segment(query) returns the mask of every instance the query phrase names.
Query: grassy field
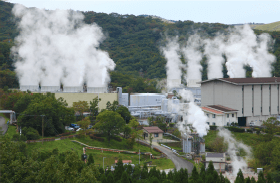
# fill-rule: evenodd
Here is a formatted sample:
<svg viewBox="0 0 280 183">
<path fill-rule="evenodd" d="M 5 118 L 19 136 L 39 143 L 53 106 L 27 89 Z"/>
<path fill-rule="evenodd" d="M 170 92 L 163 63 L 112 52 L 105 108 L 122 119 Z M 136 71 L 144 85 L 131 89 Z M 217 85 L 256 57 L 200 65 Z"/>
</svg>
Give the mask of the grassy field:
<svg viewBox="0 0 280 183">
<path fill-rule="evenodd" d="M 117 140 L 112 139 L 110 143 L 105 140 L 105 142 L 100 142 L 96 140 L 93 140 L 88 137 L 84 138 L 78 139 L 74 139 L 77 140 L 81 142 L 90 146 L 97 147 L 109 148 L 114 149 L 127 150 L 132 151 L 136 151 L 138 152 L 140 148 L 141 153 L 142 152 L 150 152 L 154 155 L 160 155 L 160 153 L 153 150 L 150 150 L 150 148 L 139 144 L 137 142 L 134 146 L 133 149 L 128 149 L 128 147 L 126 139 L 125 140 L 124 138 L 122 142 L 115 141 Z"/>
<path fill-rule="evenodd" d="M 9 125 L 8 129 L 5 135 L 6 136 L 10 138 L 12 138 L 14 134 L 18 133 L 16 131 L 16 126 L 10 125 Z"/>
<path fill-rule="evenodd" d="M 131 154 L 118 153 L 108 152 L 103 152 L 95 150 L 87 150 L 87 154 L 92 153 L 94 154 L 94 158 L 95 164 L 100 164 L 98 165 L 103 166 L 103 157 L 107 157 L 105 158 L 104 159 L 104 166 L 110 166 L 115 163 L 115 160 L 117 160 L 120 158 L 123 160 L 132 160 L 132 164 L 139 164 L 139 155 Z M 140 158 L 140 165 L 143 166 L 145 162 L 147 162 L 152 161 L 152 165 L 156 165 L 158 169 L 168 169 L 175 168 L 174 164 L 173 163 L 170 159 L 160 158 L 162 159 L 150 159 L 149 156 L 141 155 Z"/>
<path fill-rule="evenodd" d="M 160 143 L 163 144 L 174 149 L 178 151 L 182 151 L 182 147 L 181 142 L 177 143 Z"/>
<path fill-rule="evenodd" d="M 276 22 L 274 22 L 269 24 L 259 25 L 255 26 L 254 29 L 266 31 L 280 31 L 280 21 Z"/>
</svg>

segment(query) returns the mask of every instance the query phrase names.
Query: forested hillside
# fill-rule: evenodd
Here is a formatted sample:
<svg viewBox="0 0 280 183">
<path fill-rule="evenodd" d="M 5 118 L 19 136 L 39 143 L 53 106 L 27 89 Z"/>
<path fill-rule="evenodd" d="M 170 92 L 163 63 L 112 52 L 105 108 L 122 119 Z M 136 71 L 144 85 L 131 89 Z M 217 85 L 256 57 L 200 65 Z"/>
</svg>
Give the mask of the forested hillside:
<svg viewBox="0 0 280 183">
<path fill-rule="evenodd" d="M 224 32 L 230 26 L 217 23 L 195 23 L 192 21 L 179 21 L 175 23 L 165 23 L 158 19 L 153 19 L 149 17 L 129 15 L 120 15 L 115 13 L 107 14 L 90 11 L 82 13 L 86 16 L 84 20 L 87 24 L 95 23 L 102 27 L 103 31 L 107 37 L 101 46 L 101 49 L 108 51 L 110 56 L 116 62 L 116 69 L 111 74 L 112 81 L 111 85 L 113 86 L 126 84 L 127 88 L 134 92 L 136 91 L 135 87 L 129 86 L 136 78 L 140 77 L 144 78 L 141 90 L 148 91 L 146 88 L 151 92 L 155 92 L 155 84 L 146 84 L 146 79 L 165 78 L 166 76 L 165 67 L 166 61 L 160 53 L 159 47 L 164 40 L 165 34 L 170 35 L 179 35 L 179 41 L 183 41 L 187 39 L 189 35 L 195 34 L 199 34 L 204 37 L 212 37 L 218 32 Z M 18 33 L 11 11 L 13 4 L 0 1 L 0 10 L 1 14 L 0 25 L 1 29 L 0 34 L 0 66 L 2 71 L 0 71 L 0 78 L 7 77 L 14 81 L 15 75 L 6 70 L 14 71 L 13 62 L 10 56 L 10 48 L 13 44 L 13 40 Z M 275 69 L 274 75 L 280 76 L 280 50 L 279 45 L 280 37 L 280 32 L 268 32 L 276 39 L 274 52 L 277 57 L 277 63 L 274 65 Z M 16 87 L 16 83 L 4 82 L 9 79 L 0 79 L 0 87 L 8 86 L 9 87 Z M 202 62 L 203 69 L 202 71 L 203 79 L 207 79 L 207 62 L 204 58 Z M 262 31 L 256 31 L 257 35 Z M 125 80 L 119 79 L 124 77 Z"/>
</svg>

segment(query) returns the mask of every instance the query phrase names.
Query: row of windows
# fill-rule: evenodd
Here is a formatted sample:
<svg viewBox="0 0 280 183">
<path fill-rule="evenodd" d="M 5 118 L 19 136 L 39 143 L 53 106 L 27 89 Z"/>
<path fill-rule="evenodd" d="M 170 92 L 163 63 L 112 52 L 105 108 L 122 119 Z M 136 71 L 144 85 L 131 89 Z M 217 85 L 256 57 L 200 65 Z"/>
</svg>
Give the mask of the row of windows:
<svg viewBox="0 0 280 183">
<path fill-rule="evenodd" d="M 212 118 L 216 118 L 216 115 L 214 114 L 212 114 Z M 227 118 L 229 118 L 230 114 L 227 114 Z M 232 113 L 231 116 L 234 117 L 234 113 Z M 208 118 L 209 118 L 209 114 L 206 114 Z"/>
</svg>

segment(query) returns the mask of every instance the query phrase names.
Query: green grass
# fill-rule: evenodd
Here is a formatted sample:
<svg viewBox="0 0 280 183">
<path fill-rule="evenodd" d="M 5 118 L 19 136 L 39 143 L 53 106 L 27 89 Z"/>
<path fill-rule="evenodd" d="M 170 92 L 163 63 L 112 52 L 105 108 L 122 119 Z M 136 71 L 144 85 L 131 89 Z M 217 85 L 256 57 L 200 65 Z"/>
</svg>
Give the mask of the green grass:
<svg viewBox="0 0 280 183">
<path fill-rule="evenodd" d="M 163 144 L 174 149 L 178 151 L 181 151 L 182 149 L 181 143 L 175 143 L 177 144 L 171 143 L 160 143 Z"/>
<path fill-rule="evenodd" d="M 128 147 L 127 140 L 125 139 L 122 140 L 122 142 L 119 142 L 113 139 L 109 142 L 108 143 L 105 139 L 105 142 L 101 142 L 96 140 L 93 140 L 88 137 L 84 138 L 76 139 L 74 139 L 81 142 L 90 146 L 96 147 L 100 147 L 107 148 L 123 150 L 136 151 L 138 152 L 140 148 L 141 153 L 142 152 L 150 152 L 154 155 L 156 156 L 160 155 L 160 153 L 155 151 L 156 150 L 150 150 L 150 148 L 136 143 L 135 144 L 133 148 L 134 149 L 128 149 Z"/>
<path fill-rule="evenodd" d="M 65 139 L 63 140 L 54 141 L 44 142 L 43 144 L 40 142 L 33 143 L 27 144 L 27 152 L 30 153 L 31 153 L 36 150 L 41 151 L 51 151 L 56 148 L 60 151 L 58 152 L 74 151 L 78 153 L 80 156 L 83 152 L 83 146 L 80 145 L 76 143 L 71 141 L 71 139 Z"/>
<path fill-rule="evenodd" d="M 132 160 L 132 164 L 139 164 L 139 155 L 133 154 L 116 153 L 104 151 L 103 154 L 101 151 L 93 150 L 87 150 L 86 154 L 92 153 L 94 154 L 94 158 L 95 164 L 100 164 L 101 168 L 103 165 L 103 157 L 107 157 L 105 158 L 104 159 L 104 165 L 105 167 L 109 166 L 109 167 L 115 163 L 115 160 L 117 160 L 120 158 L 123 160 Z M 140 155 L 140 165 L 143 166 L 145 162 L 147 162 L 152 161 L 152 165 L 157 165 L 155 166 L 159 169 L 170 169 L 175 168 L 174 164 L 173 163 L 170 159 L 160 158 L 162 159 L 150 159 L 149 156 L 145 155 Z"/>
<path fill-rule="evenodd" d="M 27 150 L 30 154 L 34 151 L 36 150 L 41 151 L 51 151 L 56 148 L 61 152 L 70 151 L 74 151 L 78 153 L 80 157 L 81 156 L 83 152 L 83 146 L 71 141 L 73 139 L 66 139 L 62 140 L 48 142 L 44 142 L 44 145 L 40 142 L 35 143 L 27 144 Z M 86 153 L 88 154 L 93 152 L 94 156 L 95 164 L 100 164 L 100 166 L 103 166 L 103 157 L 105 157 L 104 162 L 105 166 L 110 166 L 115 163 L 114 162 L 116 158 L 117 160 L 121 158 L 124 160 L 132 160 L 133 165 L 134 164 L 138 164 L 139 160 L 139 155 L 133 154 L 117 153 L 105 151 L 103 153 L 100 151 L 96 150 L 92 150 L 88 149 Z M 146 162 L 148 161 L 152 161 L 152 165 L 156 165 L 158 169 L 165 169 L 174 168 L 174 165 L 170 159 L 163 159 L 165 158 L 158 159 L 154 159 L 150 160 L 149 156 L 143 155 L 141 155 L 140 158 L 141 159 L 140 164 L 143 165 L 145 161 Z M 90 143 L 91 144 L 99 145 L 95 147 L 102 147 L 109 148 L 116 147 L 116 145 L 114 141 L 113 140 L 111 146 L 105 142 L 101 142 L 90 140 L 92 139 L 85 139 L 84 138 L 83 143 L 88 142 L 90 141 L 88 140 L 94 141 Z M 141 149 L 142 152 L 149 152 L 150 149 L 147 147 L 139 145 L 138 149 L 136 144 L 135 147 L 134 151 Z M 80 139 L 74 139 L 81 142 L 82 142 L 82 140 Z"/>
<path fill-rule="evenodd" d="M 14 134 L 18 133 L 16 131 L 16 126 L 10 125 L 9 125 L 8 129 L 5 135 L 6 136 L 10 138 L 12 138 Z"/>
<path fill-rule="evenodd" d="M 254 29 L 266 31 L 280 31 L 280 21 L 276 22 L 270 23 L 269 24 L 259 25 L 255 26 Z"/>
</svg>

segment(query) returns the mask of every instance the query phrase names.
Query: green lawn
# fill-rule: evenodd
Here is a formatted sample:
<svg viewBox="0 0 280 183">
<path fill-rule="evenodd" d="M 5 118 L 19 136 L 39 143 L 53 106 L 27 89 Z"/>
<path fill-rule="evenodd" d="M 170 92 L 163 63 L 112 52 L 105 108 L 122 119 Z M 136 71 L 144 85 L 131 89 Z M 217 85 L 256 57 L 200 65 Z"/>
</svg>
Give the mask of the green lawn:
<svg viewBox="0 0 280 183">
<path fill-rule="evenodd" d="M 5 135 L 6 136 L 10 138 L 12 138 L 14 134 L 18 133 L 16 131 L 16 126 L 10 125 L 9 125 L 8 129 Z"/>
<path fill-rule="evenodd" d="M 51 151 L 55 148 L 58 148 L 59 152 L 72 151 L 76 151 L 79 155 L 80 156 L 83 152 L 83 146 L 79 145 L 80 144 L 70 141 L 73 139 L 66 139 L 62 140 L 48 142 L 44 142 L 44 145 L 40 142 L 35 143 L 27 144 L 27 149 L 29 154 L 36 150 L 41 151 Z M 94 155 L 94 159 L 96 164 L 101 164 L 99 165 L 103 166 L 103 157 L 106 157 L 104 161 L 106 167 L 107 165 L 110 166 L 114 163 L 115 158 L 116 159 L 122 158 L 124 160 L 132 160 L 133 165 L 134 164 L 138 164 L 139 160 L 139 155 L 133 154 L 117 153 L 104 151 L 103 154 L 101 151 L 95 150 L 87 150 L 86 154 L 93 153 Z M 148 161 L 152 161 L 152 165 L 157 165 L 158 170 L 159 169 L 165 169 L 174 168 L 174 165 L 170 159 L 166 159 L 164 158 L 160 159 L 156 159 L 150 160 L 149 156 L 144 155 L 140 155 L 140 164 L 143 165 L 145 161 L 146 162 Z M 111 145 L 106 143 L 106 142 L 101 143 L 103 142 L 94 141 L 90 139 L 85 139 L 83 140 L 79 139 L 74 139 L 83 143 L 87 142 L 92 145 L 94 144 L 99 146 L 95 146 L 97 147 L 101 147 L 110 148 L 117 147 L 116 142 L 114 141 L 110 142 L 112 143 Z M 147 147 L 139 145 L 138 149 L 136 144 L 134 149 L 135 151 L 141 149 L 142 152 L 148 152 L 151 150 Z M 93 141 L 90 143 L 88 142 Z M 153 150 L 152 153 L 154 152 Z"/>
<path fill-rule="evenodd" d="M 266 31 L 279 31 L 280 29 L 280 21 L 277 22 L 269 23 L 270 24 L 258 25 L 253 28 L 256 29 Z"/>
<path fill-rule="evenodd" d="M 139 155 L 133 154 L 116 153 L 104 151 L 103 154 L 101 151 L 93 150 L 87 150 L 86 154 L 92 153 L 94 154 L 94 158 L 95 164 L 100 164 L 100 166 L 103 166 L 103 157 L 107 157 L 105 158 L 104 159 L 104 166 L 110 166 L 115 163 L 115 160 L 117 160 L 120 158 L 123 160 L 132 160 L 132 164 L 139 164 Z M 145 162 L 147 162 L 152 161 L 152 165 L 156 165 L 158 169 L 170 169 L 175 168 L 174 164 L 173 163 L 170 159 L 160 158 L 162 159 L 150 159 L 149 156 L 145 155 L 140 155 L 140 165 L 143 166 Z"/>
<path fill-rule="evenodd" d="M 150 152 L 154 155 L 156 156 L 160 155 L 160 153 L 153 150 L 150 150 L 150 148 L 146 146 L 141 145 L 137 143 L 136 142 L 133 148 L 134 149 L 128 149 L 128 147 L 127 140 L 125 139 L 122 140 L 122 142 L 119 142 L 113 139 L 109 142 L 108 143 L 105 139 L 105 142 L 101 142 L 96 140 L 93 140 L 88 137 L 84 138 L 76 139 L 74 139 L 81 142 L 90 146 L 96 147 L 100 147 L 107 148 L 123 150 L 136 151 L 138 152 L 140 148 L 141 153 L 142 152 Z"/>
</svg>

